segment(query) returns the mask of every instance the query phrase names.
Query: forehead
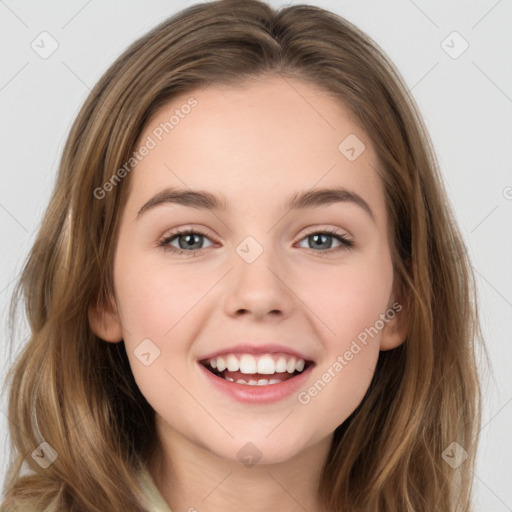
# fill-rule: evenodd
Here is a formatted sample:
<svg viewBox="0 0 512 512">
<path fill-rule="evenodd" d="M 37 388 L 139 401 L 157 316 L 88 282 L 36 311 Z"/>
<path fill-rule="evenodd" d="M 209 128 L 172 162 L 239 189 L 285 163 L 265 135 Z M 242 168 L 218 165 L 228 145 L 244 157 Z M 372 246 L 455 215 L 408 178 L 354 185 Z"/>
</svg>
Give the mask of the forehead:
<svg viewBox="0 0 512 512">
<path fill-rule="evenodd" d="M 275 198 L 277 204 L 284 195 L 288 199 L 295 191 L 343 186 L 361 195 L 378 210 L 384 207 L 381 183 L 376 171 L 378 164 L 371 141 L 347 107 L 333 95 L 314 85 L 297 79 L 277 77 L 267 77 L 248 81 L 241 86 L 215 84 L 178 96 L 161 108 L 148 122 L 137 146 L 141 146 L 151 139 L 153 147 L 135 168 L 132 176 L 134 200 L 140 202 L 164 187 L 176 186 L 222 193 L 231 205 L 232 201 L 248 205 L 253 197 Z"/>
</svg>

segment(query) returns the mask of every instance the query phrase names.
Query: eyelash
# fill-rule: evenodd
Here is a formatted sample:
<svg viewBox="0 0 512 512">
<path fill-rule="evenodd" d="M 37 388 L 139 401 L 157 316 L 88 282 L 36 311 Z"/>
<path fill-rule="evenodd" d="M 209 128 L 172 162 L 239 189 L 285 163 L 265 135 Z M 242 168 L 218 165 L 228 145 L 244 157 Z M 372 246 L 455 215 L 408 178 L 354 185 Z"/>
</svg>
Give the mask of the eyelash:
<svg viewBox="0 0 512 512">
<path fill-rule="evenodd" d="M 184 230 L 177 230 L 169 235 L 166 236 L 158 242 L 158 246 L 163 248 L 163 250 L 181 255 L 185 253 L 188 255 L 193 256 L 200 251 L 205 249 L 182 250 L 168 245 L 174 239 L 180 236 L 192 234 L 200 235 L 204 237 L 209 238 L 206 234 L 200 231 L 191 229 L 186 229 Z M 313 249 L 309 249 L 321 256 L 327 256 L 333 252 L 337 252 L 339 250 L 350 250 L 354 248 L 355 243 L 345 235 L 336 231 L 335 229 L 325 229 L 327 230 L 315 231 L 306 234 L 301 240 L 313 235 L 318 234 L 330 235 L 338 240 L 342 245 L 337 248 L 317 251 Z"/>
</svg>

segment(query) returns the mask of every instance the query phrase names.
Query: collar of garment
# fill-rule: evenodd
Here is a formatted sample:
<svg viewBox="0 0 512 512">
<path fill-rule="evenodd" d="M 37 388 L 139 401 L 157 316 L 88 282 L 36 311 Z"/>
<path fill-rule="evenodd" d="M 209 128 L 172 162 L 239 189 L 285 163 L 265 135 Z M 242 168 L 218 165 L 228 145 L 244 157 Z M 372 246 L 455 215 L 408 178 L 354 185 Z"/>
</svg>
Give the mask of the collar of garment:
<svg viewBox="0 0 512 512">
<path fill-rule="evenodd" d="M 139 472 L 138 476 L 141 488 L 144 494 L 143 498 L 144 504 L 149 512 L 172 512 L 165 500 L 164 500 L 148 470 L 145 468 Z"/>
</svg>

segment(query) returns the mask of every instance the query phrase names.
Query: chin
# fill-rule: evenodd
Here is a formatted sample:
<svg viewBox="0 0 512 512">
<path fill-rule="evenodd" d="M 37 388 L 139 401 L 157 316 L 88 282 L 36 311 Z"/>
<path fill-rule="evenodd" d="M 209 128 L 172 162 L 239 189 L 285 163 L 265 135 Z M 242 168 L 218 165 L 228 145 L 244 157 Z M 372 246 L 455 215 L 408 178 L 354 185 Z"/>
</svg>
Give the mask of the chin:
<svg viewBox="0 0 512 512">
<path fill-rule="evenodd" d="M 295 439 L 293 435 L 286 435 L 276 436 L 274 440 L 270 438 L 275 434 L 270 434 L 269 438 L 266 438 L 259 433 L 253 436 L 246 433 L 243 435 L 237 435 L 233 432 L 235 439 L 231 439 L 222 446 L 222 448 L 210 446 L 204 446 L 210 451 L 221 458 L 240 463 L 250 469 L 256 465 L 269 465 L 282 463 L 290 460 L 299 455 L 306 447 L 305 443 Z"/>
</svg>

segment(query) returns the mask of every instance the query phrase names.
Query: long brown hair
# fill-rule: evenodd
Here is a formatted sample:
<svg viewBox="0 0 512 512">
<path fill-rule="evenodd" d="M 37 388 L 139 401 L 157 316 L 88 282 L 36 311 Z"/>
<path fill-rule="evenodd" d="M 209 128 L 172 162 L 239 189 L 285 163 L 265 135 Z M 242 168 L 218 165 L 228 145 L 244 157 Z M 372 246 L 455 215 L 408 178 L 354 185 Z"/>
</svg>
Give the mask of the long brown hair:
<svg viewBox="0 0 512 512">
<path fill-rule="evenodd" d="M 136 473 L 149 459 L 156 442 L 154 413 L 134 382 L 123 343 L 106 343 L 91 332 L 86 311 L 91 301 L 106 302 L 113 292 L 112 261 L 120 216 L 128 191 L 130 174 L 115 183 L 101 199 L 96 192 L 129 160 L 148 121 L 158 109 L 177 96 L 214 83 L 242 84 L 247 78 L 268 74 L 301 79 L 321 87 L 347 105 L 373 142 L 382 168 L 395 278 L 408 298 L 409 330 L 406 341 L 395 349 L 381 353 L 370 388 L 354 413 L 336 429 L 318 492 L 326 511 L 467 512 L 471 506 L 471 490 L 481 411 L 475 341 L 481 341 L 472 269 L 446 195 L 434 152 L 417 107 L 398 71 L 371 39 L 343 18 L 316 6 L 294 5 L 277 10 L 258 0 L 223 0 L 191 6 L 160 24 L 131 45 L 104 74 L 86 100 L 73 125 L 65 145 L 52 198 L 14 294 L 12 303 L 23 301 L 32 333 L 7 377 L 10 387 L 8 415 L 12 450 L 3 506 L 27 503 L 35 512 L 53 504 L 57 510 L 99 512 L 110 510 L 142 512 Z M 44 440 L 59 456 L 44 470 L 31 455 Z M 449 463 L 449 454 L 467 452 L 467 459 L 457 467 Z"/>
</svg>

